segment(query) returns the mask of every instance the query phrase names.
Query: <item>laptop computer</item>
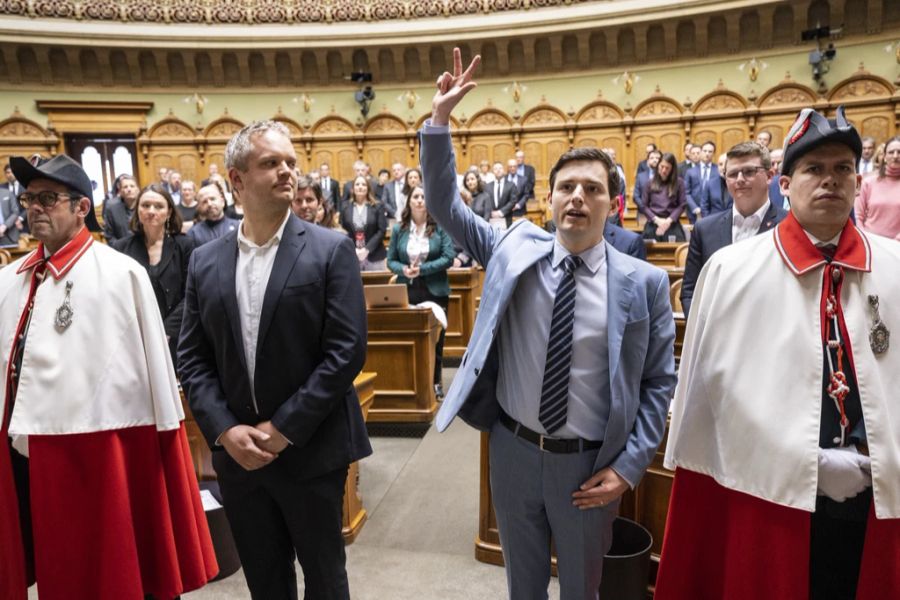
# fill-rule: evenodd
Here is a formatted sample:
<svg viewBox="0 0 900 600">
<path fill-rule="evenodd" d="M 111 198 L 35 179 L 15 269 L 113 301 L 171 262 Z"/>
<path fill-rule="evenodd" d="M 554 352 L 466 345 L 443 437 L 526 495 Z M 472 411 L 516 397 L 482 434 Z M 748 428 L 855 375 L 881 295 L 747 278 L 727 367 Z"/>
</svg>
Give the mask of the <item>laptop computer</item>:
<svg viewBox="0 0 900 600">
<path fill-rule="evenodd" d="M 367 309 L 378 308 L 406 308 L 410 305 L 408 303 L 407 286 L 404 284 L 378 284 L 364 286 L 364 293 Z"/>
</svg>

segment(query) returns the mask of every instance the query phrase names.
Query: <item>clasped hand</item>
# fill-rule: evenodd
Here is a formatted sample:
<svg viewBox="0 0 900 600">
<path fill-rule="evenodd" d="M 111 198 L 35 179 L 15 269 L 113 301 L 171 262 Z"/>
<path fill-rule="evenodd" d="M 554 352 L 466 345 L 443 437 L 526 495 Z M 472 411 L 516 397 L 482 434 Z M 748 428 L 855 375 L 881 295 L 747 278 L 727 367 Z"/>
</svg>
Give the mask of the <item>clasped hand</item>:
<svg viewBox="0 0 900 600">
<path fill-rule="evenodd" d="M 871 472 L 871 462 L 870 458 L 859 453 L 854 446 L 844 448 L 818 449 L 818 494 L 826 496 L 837 502 L 842 502 L 857 495 L 872 485 Z"/>
<path fill-rule="evenodd" d="M 229 429 L 222 434 L 220 442 L 231 457 L 246 470 L 254 470 L 264 467 L 277 458 L 278 454 L 288 446 L 288 440 L 272 425 L 271 421 L 260 422 L 257 426 L 243 425 L 237 425 Z"/>
<path fill-rule="evenodd" d="M 577 491 L 572 494 L 573 500 L 573 505 L 583 510 L 605 506 L 616 500 L 630 487 L 627 481 L 623 478 L 610 466 L 599 471 L 582 484 Z"/>
</svg>

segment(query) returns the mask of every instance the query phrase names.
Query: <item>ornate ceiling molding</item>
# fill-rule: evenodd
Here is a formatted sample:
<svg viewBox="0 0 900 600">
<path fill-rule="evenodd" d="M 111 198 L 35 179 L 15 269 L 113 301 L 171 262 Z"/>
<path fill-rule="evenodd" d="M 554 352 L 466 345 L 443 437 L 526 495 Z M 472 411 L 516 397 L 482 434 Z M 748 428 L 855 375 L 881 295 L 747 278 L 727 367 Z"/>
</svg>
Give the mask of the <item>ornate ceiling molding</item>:
<svg viewBox="0 0 900 600">
<path fill-rule="evenodd" d="M 668 0 L 245 0 L 0 0 L 0 14 L 8 17 L 0 21 L 0 41 L 51 40 L 55 43 L 84 45 L 87 36 L 93 45 L 212 48 L 279 48 L 342 47 L 363 37 L 369 46 L 411 42 L 411 36 L 441 42 L 481 38 L 501 32 L 506 36 L 572 32 L 750 9 L 782 3 L 786 0 L 685 0 L 676 4 Z"/>
</svg>

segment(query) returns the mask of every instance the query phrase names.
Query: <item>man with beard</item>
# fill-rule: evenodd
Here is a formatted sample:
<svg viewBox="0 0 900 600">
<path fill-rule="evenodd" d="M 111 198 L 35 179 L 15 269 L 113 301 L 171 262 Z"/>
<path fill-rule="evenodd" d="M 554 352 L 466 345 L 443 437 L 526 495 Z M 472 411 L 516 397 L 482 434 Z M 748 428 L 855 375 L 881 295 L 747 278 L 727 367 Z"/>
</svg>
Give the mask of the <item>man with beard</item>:
<svg viewBox="0 0 900 600">
<path fill-rule="evenodd" d="M 225 216 L 225 200 L 223 191 L 218 184 L 213 183 L 201 188 L 197 194 L 198 208 L 198 214 L 204 219 L 193 226 L 187 234 L 194 239 L 196 248 L 197 247 L 216 239 L 236 229 L 240 222 Z"/>
</svg>

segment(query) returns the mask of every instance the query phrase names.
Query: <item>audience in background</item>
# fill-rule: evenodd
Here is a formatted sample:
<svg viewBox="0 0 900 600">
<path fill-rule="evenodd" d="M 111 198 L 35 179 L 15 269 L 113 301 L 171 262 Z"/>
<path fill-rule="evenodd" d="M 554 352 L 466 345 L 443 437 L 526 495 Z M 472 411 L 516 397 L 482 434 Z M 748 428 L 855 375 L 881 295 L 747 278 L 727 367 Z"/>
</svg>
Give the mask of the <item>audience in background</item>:
<svg viewBox="0 0 900 600">
<path fill-rule="evenodd" d="M 467 203 L 476 214 L 488 221 L 490 217 L 491 201 L 477 170 L 468 170 L 463 177 L 463 185 L 461 191 L 469 194 L 469 199 Z"/>
<path fill-rule="evenodd" d="M 316 223 L 316 219 L 319 208 L 323 202 L 321 188 L 307 176 L 299 175 L 297 178 L 297 184 L 294 198 L 291 203 L 291 210 L 297 217 L 307 222 Z"/>
<path fill-rule="evenodd" d="M 407 285 L 409 303 L 414 304 L 430 301 L 439 305 L 444 310 L 445 316 L 449 305 L 450 286 L 447 272 L 457 255 L 450 237 L 445 231 L 436 225 L 430 214 L 426 211 L 424 191 L 421 186 L 414 186 L 399 222 L 393 225 L 387 257 L 387 266 L 397 277 L 397 281 Z M 444 395 L 441 382 L 442 356 L 446 328 L 442 328 L 436 347 L 436 355 L 433 379 L 436 394 L 440 399 Z"/>
<path fill-rule="evenodd" d="M 383 190 L 381 196 L 381 200 L 388 212 L 389 219 L 395 219 L 399 220 L 402 211 L 399 207 L 404 206 L 406 201 L 404 194 L 403 196 L 404 180 L 406 169 L 402 163 L 396 162 L 391 167 L 391 179 L 383 186 Z"/>
<path fill-rule="evenodd" d="M 766 130 L 758 132 L 755 142 L 767 149 L 769 149 L 772 141 L 772 136 L 770 132 Z"/>
<path fill-rule="evenodd" d="M 783 154 L 783 150 L 779 147 L 770 152 L 772 175 L 772 179 L 769 185 L 769 198 L 775 206 L 788 210 L 790 209 L 790 205 L 788 197 L 784 196 L 781 191 L 779 181 L 781 173 L 781 165 Z"/>
<path fill-rule="evenodd" d="M 197 247 L 223 236 L 237 227 L 240 222 L 225 216 L 225 195 L 221 186 L 214 182 L 202 187 L 197 193 L 198 209 L 198 214 L 201 219 L 192 226 L 188 234 L 194 241 Z"/>
<path fill-rule="evenodd" d="M 176 359 L 176 349 L 181 326 L 186 279 L 189 260 L 195 244 L 193 240 L 182 233 L 182 218 L 171 196 L 161 185 L 153 184 L 141 190 L 137 202 L 137 209 L 133 214 L 129 223 L 131 234 L 111 244 L 115 249 L 134 259 L 147 270 L 162 319 L 174 365 Z"/>
<path fill-rule="evenodd" d="M 122 202 L 111 203 L 103 214 L 104 222 L 103 233 L 108 244 L 129 235 L 130 229 L 129 224 L 131 220 L 140 190 L 137 180 L 132 176 L 122 176 L 119 181 L 119 196 Z"/>
<path fill-rule="evenodd" d="M 194 181 L 188 180 L 181 183 L 181 203 L 177 204 L 177 209 L 180 214 L 183 221 L 182 228 L 182 232 L 187 234 L 197 217 L 198 204 L 196 198 L 196 187 Z"/>
<path fill-rule="evenodd" d="M 341 224 L 355 244 L 357 257 L 361 271 L 369 271 L 384 270 L 386 253 L 383 243 L 387 227 L 387 222 L 381 204 L 376 201 L 369 179 L 362 173 L 352 181 L 352 200 L 346 203 L 340 213 Z"/>
<path fill-rule="evenodd" d="M 855 200 L 855 212 L 858 226 L 865 231 L 900 241 L 900 136 L 896 136 L 887 141 L 883 161 L 876 176 L 864 178 L 860 191 Z M 863 138 L 863 153 L 865 153 L 865 140 L 870 138 Z"/>
<path fill-rule="evenodd" d="M 858 173 L 864 176 L 877 171 L 874 160 L 876 145 L 875 139 L 869 136 L 867 136 L 862 138 L 862 153 L 858 165 Z"/>
<path fill-rule="evenodd" d="M 644 189 L 644 195 L 641 201 L 644 213 L 648 220 L 643 230 L 643 238 L 659 241 L 674 241 L 681 242 L 685 241 L 685 232 L 678 219 L 684 211 L 686 206 L 685 182 L 677 175 L 677 164 L 675 156 L 670 153 L 664 153 L 649 183 Z"/>
<path fill-rule="evenodd" d="M 181 200 L 181 192 L 182 176 L 178 171 L 170 170 L 167 177 L 168 185 L 167 190 L 171 196 L 176 205 L 180 204 Z"/>
<path fill-rule="evenodd" d="M 689 221 L 693 223 L 707 214 L 703 212 L 702 201 L 702 196 L 709 184 L 718 182 L 718 167 L 712 162 L 716 148 L 715 142 L 707 141 L 702 144 L 699 163 L 687 172 L 684 178 Z M 721 198 L 715 195 L 710 201 L 717 207 L 721 205 Z M 710 194 L 718 194 L 718 190 L 715 186 L 710 190 Z"/>
</svg>

